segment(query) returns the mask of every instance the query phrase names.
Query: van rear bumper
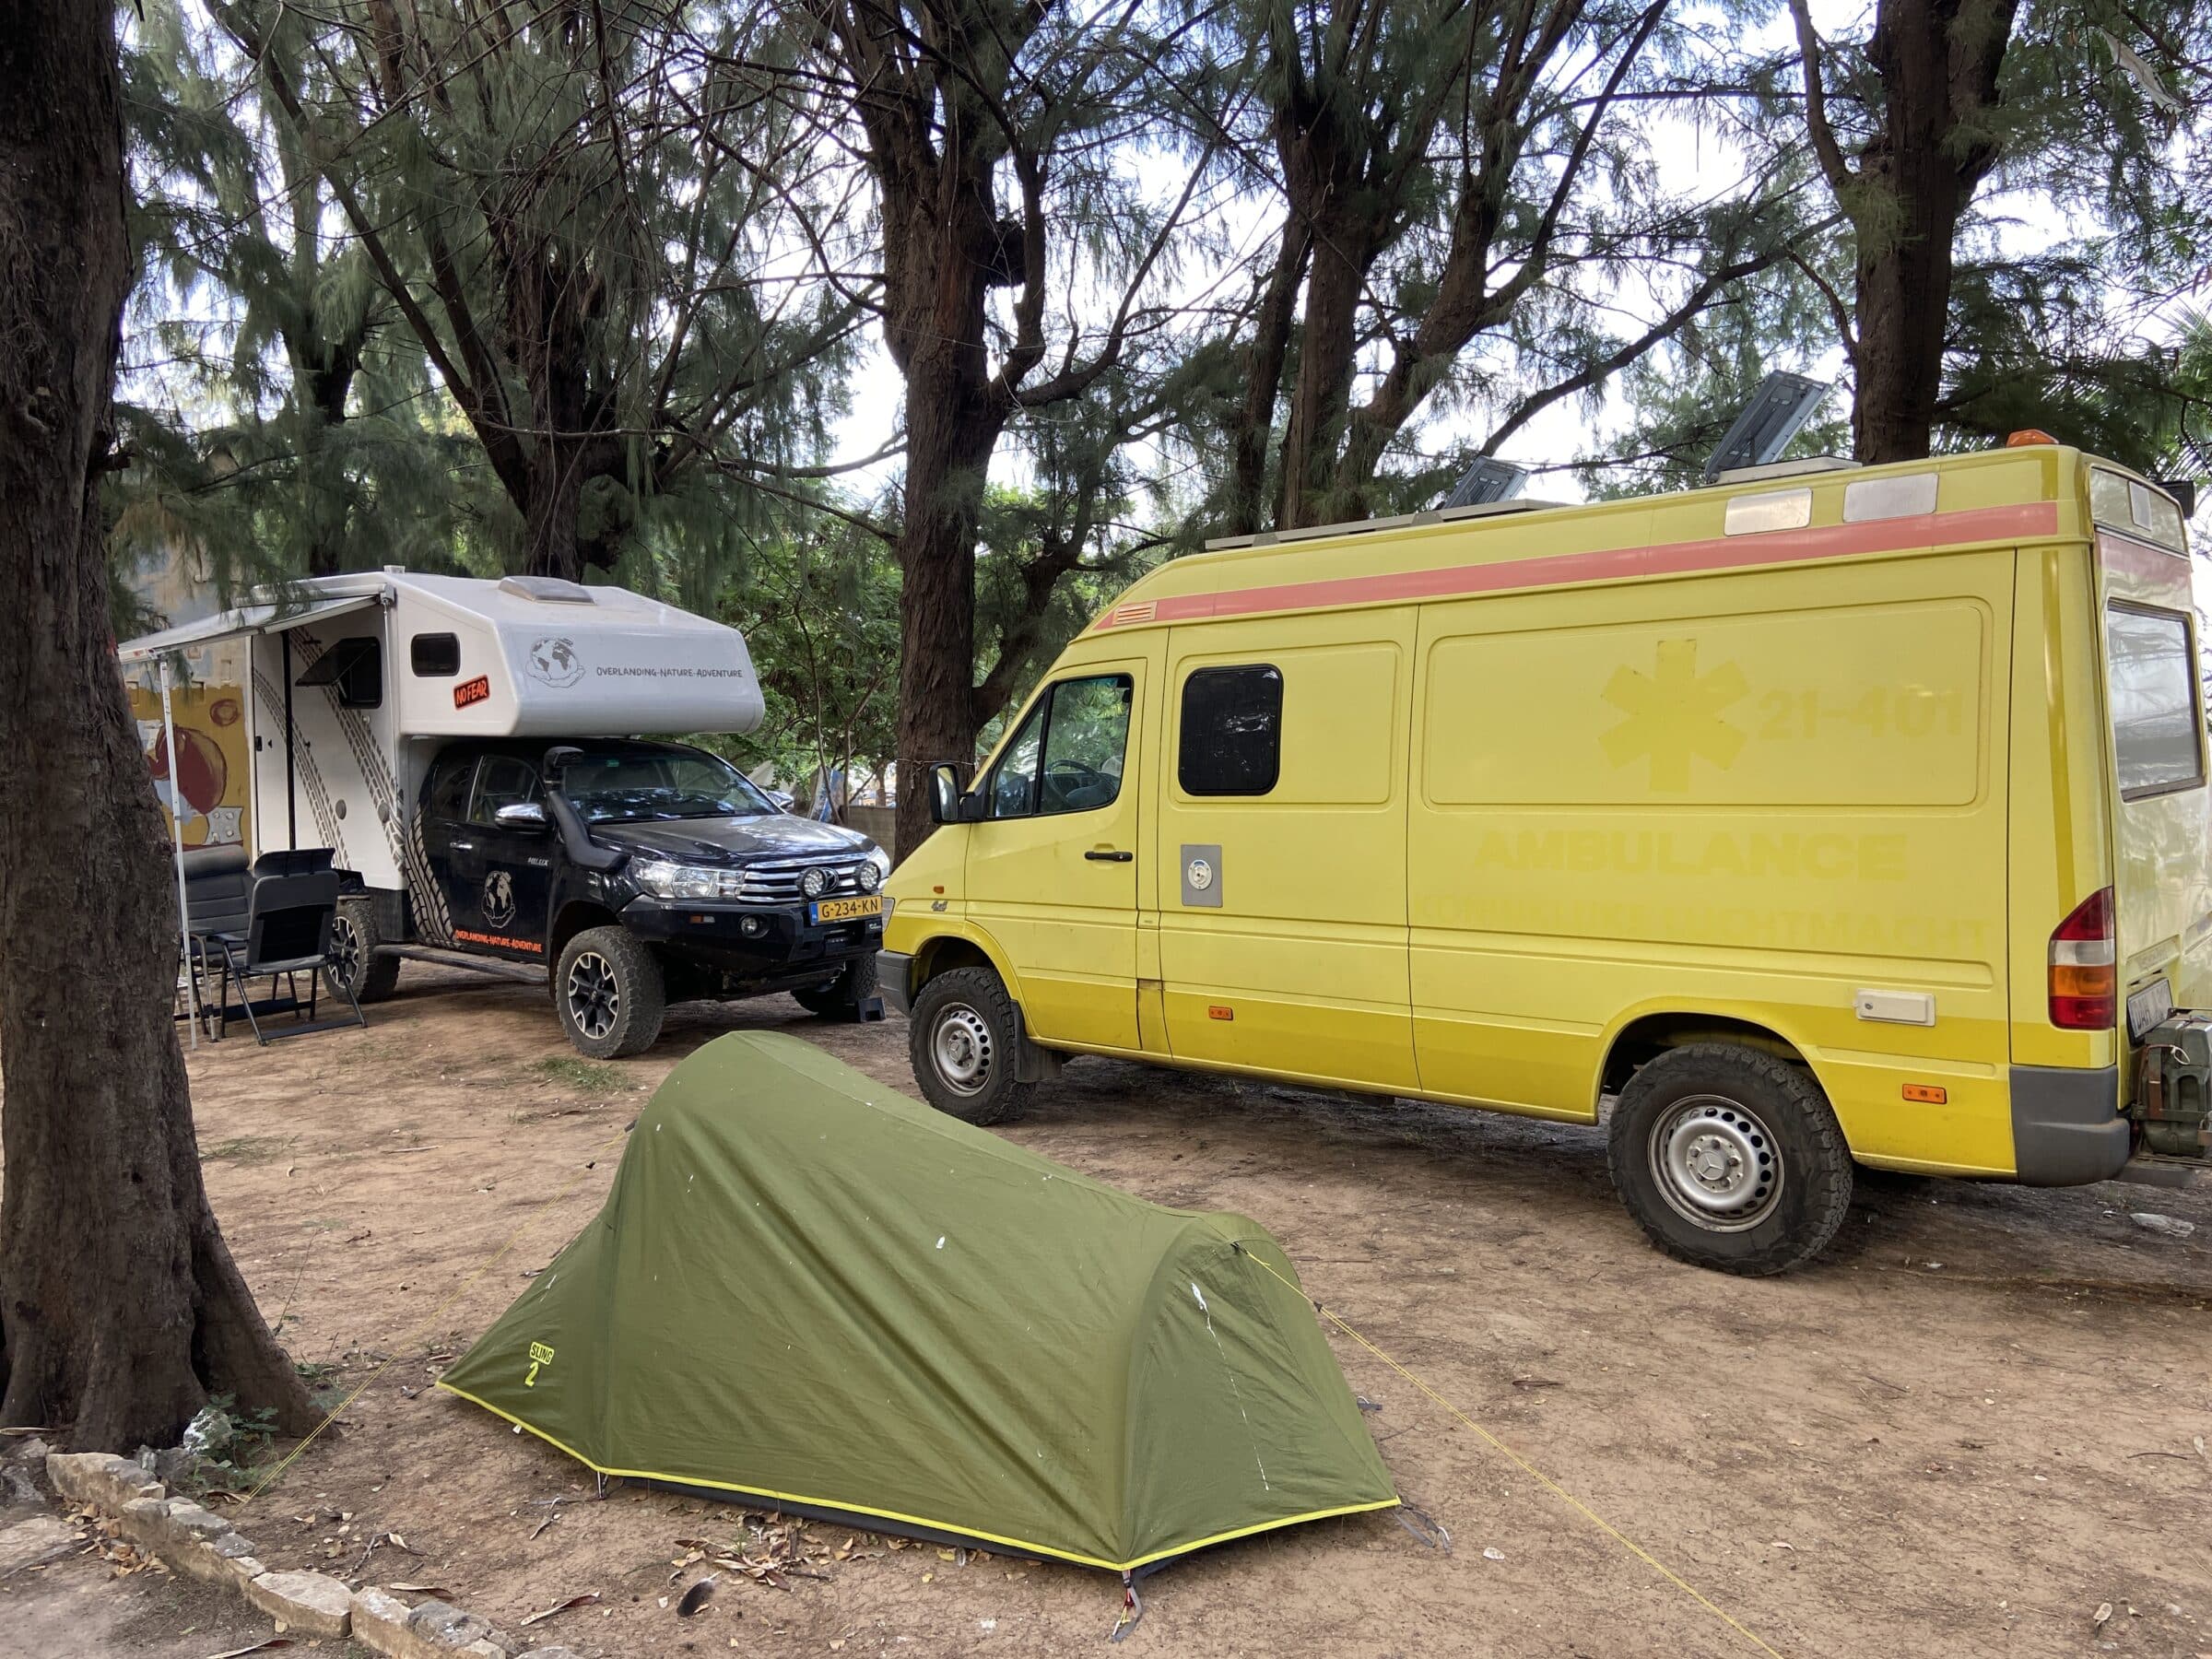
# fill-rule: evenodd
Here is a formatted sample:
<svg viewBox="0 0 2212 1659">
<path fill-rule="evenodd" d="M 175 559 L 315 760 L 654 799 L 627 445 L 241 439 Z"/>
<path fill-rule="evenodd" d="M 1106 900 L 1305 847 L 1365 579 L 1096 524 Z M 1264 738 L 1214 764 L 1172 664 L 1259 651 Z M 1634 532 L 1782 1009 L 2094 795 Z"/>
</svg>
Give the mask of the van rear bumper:
<svg viewBox="0 0 2212 1659">
<path fill-rule="evenodd" d="M 2110 1179 L 2126 1164 L 2131 1146 L 2131 1125 L 2118 1114 L 2118 1075 L 2116 1066 L 2085 1069 L 2015 1065 L 2010 1068 L 2010 1097 L 2017 1181 L 2038 1186 L 2079 1185 Z"/>
</svg>

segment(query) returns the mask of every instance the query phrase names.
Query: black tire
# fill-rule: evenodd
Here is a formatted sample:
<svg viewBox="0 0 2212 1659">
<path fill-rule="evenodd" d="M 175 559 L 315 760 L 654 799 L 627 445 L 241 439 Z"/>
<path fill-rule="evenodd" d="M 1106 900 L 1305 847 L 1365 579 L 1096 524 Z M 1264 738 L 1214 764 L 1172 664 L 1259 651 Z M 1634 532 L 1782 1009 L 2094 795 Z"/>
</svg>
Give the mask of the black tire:
<svg viewBox="0 0 2212 1659">
<path fill-rule="evenodd" d="M 973 1124 L 987 1125 L 1008 1121 L 1024 1110 L 1035 1086 L 1018 1080 L 1019 1020 L 1000 977 L 987 967 L 954 969 L 928 980 L 913 1003 L 910 1025 L 910 1057 L 916 1080 L 931 1104 L 949 1115 Z"/>
<path fill-rule="evenodd" d="M 367 1004 L 389 998 L 395 989 L 401 968 L 401 959 L 374 949 L 382 939 L 377 925 L 374 900 L 364 896 L 339 900 L 333 921 L 331 956 L 323 974 L 325 986 L 333 996 L 343 997 L 349 987 L 358 1003 Z"/>
<path fill-rule="evenodd" d="M 1846 1216 L 1853 1194 L 1853 1166 L 1845 1138 L 1820 1088 L 1806 1070 L 1761 1051 L 1725 1043 L 1700 1043 L 1667 1051 L 1641 1068 L 1619 1095 L 1609 1126 L 1608 1162 L 1616 1190 L 1652 1241 L 1666 1253 L 1691 1265 L 1745 1276 L 1773 1276 L 1804 1265 L 1829 1243 Z"/>
<path fill-rule="evenodd" d="M 556 1009 L 572 1047 L 589 1058 L 605 1059 L 634 1055 L 649 1048 L 658 1037 L 665 1013 L 665 986 L 662 968 L 649 948 L 618 925 L 585 929 L 573 936 L 563 949 L 552 981 Z"/>
<path fill-rule="evenodd" d="M 821 985 L 796 989 L 791 994 L 806 1009 L 822 1018 L 850 1019 L 857 1018 L 864 1003 L 877 994 L 877 961 L 872 952 L 852 959 L 837 976 Z"/>
</svg>

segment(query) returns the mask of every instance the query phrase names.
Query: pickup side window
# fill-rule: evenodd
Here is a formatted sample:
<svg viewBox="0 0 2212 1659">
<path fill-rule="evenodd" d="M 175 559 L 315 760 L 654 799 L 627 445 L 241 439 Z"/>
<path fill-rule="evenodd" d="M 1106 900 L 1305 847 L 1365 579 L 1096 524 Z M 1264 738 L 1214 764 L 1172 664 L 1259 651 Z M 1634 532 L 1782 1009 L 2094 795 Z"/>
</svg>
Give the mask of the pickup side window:
<svg viewBox="0 0 2212 1659">
<path fill-rule="evenodd" d="M 2202 728 L 2198 718 L 2189 619 L 2179 613 L 2113 603 L 2107 612 L 2107 669 L 2119 787 L 2124 800 L 2194 788 L 2205 782 Z"/>
<path fill-rule="evenodd" d="M 1284 677 L 1278 669 L 1269 664 L 1195 669 L 1184 680 L 1181 703 L 1178 781 L 1183 794 L 1193 796 L 1263 796 L 1273 791 L 1279 778 Z"/>
<path fill-rule="evenodd" d="M 436 763 L 426 797 L 425 817 L 458 823 L 465 819 L 470 788 L 477 762 L 474 754 L 442 756 Z"/>
<path fill-rule="evenodd" d="M 992 776 L 989 795 L 992 818 L 1006 818 L 1090 811 L 1109 806 L 1118 798 L 1124 760 L 1134 683 L 1128 675 L 1103 675 L 1060 681 L 1050 687 L 1020 725 Z"/>
<path fill-rule="evenodd" d="M 469 814 L 469 821 L 483 826 L 494 826 L 499 808 L 510 805 L 543 801 L 536 771 L 528 763 L 507 755 L 485 755 L 477 771 Z"/>
</svg>

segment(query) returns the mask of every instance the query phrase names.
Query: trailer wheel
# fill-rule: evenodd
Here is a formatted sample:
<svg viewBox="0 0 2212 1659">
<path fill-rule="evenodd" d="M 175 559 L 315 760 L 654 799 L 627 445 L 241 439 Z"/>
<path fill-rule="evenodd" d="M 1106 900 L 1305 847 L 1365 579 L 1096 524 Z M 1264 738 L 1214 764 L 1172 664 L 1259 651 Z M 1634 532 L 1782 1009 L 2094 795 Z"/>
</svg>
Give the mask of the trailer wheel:
<svg viewBox="0 0 2212 1659">
<path fill-rule="evenodd" d="M 553 980 L 557 1011 L 570 1041 L 581 1053 L 597 1060 L 641 1053 L 658 1038 L 665 1012 L 665 987 L 662 969 L 651 951 L 623 927 L 611 925 L 587 929 L 573 935 L 562 952 Z"/>
<path fill-rule="evenodd" d="M 400 958 L 375 950 L 382 938 L 375 919 L 375 902 L 370 898 L 349 898 L 339 900 L 333 918 L 330 954 L 323 972 L 325 985 L 333 995 L 343 997 L 349 990 L 357 1002 L 366 1004 L 388 998 L 395 989 L 401 967 Z"/>
<path fill-rule="evenodd" d="M 795 1000 L 810 1012 L 823 1018 L 851 1019 L 857 1018 L 863 1006 L 878 993 L 876 957 L 871 953 L 852 959 L 838 975 L 820 985 L 800 988 L 792 993 Z"/>
<path fill-rule="evenodd" d="M 910 1022 L 910 1059 L 917 1081 L 932 1105 L 959 1120 L 982 1126 L 1004 1122 L 1021 1112 L 1034 1087 L 1018 1079 L 1019 1032 L 1015 1008 L 998 975 L 989 968 L 971 967 L 948 971 L 929 980 L 915 1000 Z"/>
<path fill-rule="evenodd" d="M 1809 1261 L 1829 1242 L 1845 1218 L 1852 1196 L 1853 1166 L 1843 1134 L 1819 1088 L 1804 1069 L 1763 1052 L 1726 1043 L 1699 1043 L 1668 1051 L 1640 1068 L 1620 1094 L 1609 1127 L 1608 1158 L 1612 1179 L 1627 1207 L 1654 1244 L 1681 1262 L 1742 1276 L 1784 1273 Z"/>
</svg>

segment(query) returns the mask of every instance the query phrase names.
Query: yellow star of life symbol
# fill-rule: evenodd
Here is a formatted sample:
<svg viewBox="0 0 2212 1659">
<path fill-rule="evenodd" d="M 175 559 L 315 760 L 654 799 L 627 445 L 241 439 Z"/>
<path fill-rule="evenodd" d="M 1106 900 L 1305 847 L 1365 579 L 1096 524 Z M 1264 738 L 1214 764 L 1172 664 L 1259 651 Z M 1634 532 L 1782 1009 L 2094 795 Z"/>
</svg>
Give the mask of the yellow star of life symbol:
<svg viewBox="0 0 2212 1659">
<path fill-rule="evenodd" d="M 1600 738 L 1610 762 L 1618 768 L 1644 756 L 1650 759 L 1650 786 L 1653 791 L 1686 792 L 1690 788 L 1693 758 L 1701 757 L 1723 769 L 1731 765 L 1746 741 L 1746 734 L 1722 717 L 1722 712 L 1747 695 L 1748 687 L 1740 666 L 1730 661 L 1700 677 L 1696 664 L 1695 640 L 1661 640 L 1657 646 L 1655 673 L 1650 677 L 1624 665 L 1616 669 L 1601 695 L 1628 717 Z"/>
</svg>

